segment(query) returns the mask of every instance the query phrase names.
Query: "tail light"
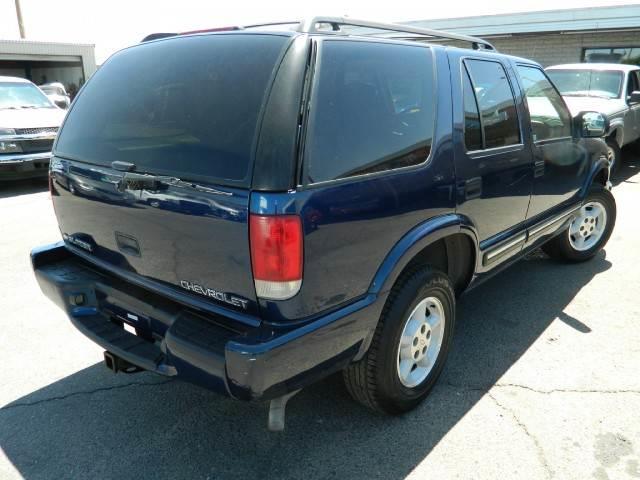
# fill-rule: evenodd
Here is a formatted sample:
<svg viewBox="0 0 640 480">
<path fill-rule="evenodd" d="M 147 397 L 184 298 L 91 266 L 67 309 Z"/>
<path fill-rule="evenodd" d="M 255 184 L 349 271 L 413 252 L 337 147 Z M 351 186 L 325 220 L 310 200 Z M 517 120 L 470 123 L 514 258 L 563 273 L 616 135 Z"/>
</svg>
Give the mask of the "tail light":
<svg viewBox="0 0 640 480">
<path fill-rule="evenodd" d="M 283 300 L 291 298 L 297 294 L 302 283 L 303 261 L 303 245 L 302 226 L 300 217 L 296 215 L 286 215 L 268 216 L 251 214 L 249 227 L 252 268 L 257 296 L 261 298 L 276 300 Z"/>
</svg>

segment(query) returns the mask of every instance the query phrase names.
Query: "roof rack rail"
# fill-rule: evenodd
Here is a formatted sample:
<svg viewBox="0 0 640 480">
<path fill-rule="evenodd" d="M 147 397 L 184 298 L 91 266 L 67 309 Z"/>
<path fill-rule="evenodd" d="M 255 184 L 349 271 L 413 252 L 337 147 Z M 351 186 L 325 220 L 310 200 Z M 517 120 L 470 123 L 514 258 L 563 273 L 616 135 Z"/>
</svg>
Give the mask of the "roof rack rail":
<svg viewBox="0 0 640 480">
<path fill-rule="evenodd" d="M 329 25 L 331 29 L 329 33 L 346 34 L 340 26 L 351 26 L 398 33 L 412 34 L 409 36 L 403 36 L 399 38 L 406 40 L 416 40 L 430 38 L 454 40 L 471 43 L 473 49 L 480 49 L 496 51 L 495 47 L 487 41 L 477 37 L 451 33 L 444 31 L 393 23 L 386 23 L 361 20 L 344 17 L 317 16 L 300 21 L 286 21 L 207 29 L 173 34 L 151 34 L 144 38 L 142 42 L 169 36 L 219 31 L 240 30 L 283 25 L 296 26 L 294 30 L 301 33 L 328 33 L 321 25 Z M 369 36 L 381 35 L 373 33 L 362 34 L 354 33 L 354 35 Z"/>
<path fill-rule="evenodd" d="M 153 33 L 149 34 L 142 39 L 141 43 L 147 42 L 164 38 L 172 37 L 177 35 L 177 33 L 161 32 L 157 32 L 159 33 Z"/>
<path fill-rule="evenodd" d="M 378 22 L 354 19 L 347 17 L 328 17 L 318 16 L 300 22 L 297 31 L 307 33 L 327 32 L 323 30 L 318 25 L 327 24 L 331 25 L 332 31 L 337 32 L 341 31 L 340 26 L 351 26 L 367 28 L 392 32 L 413 34 L 420 37 L 428 37 L 453 40 L 471 43 L 474 49 L 483 49 L 496 51 L 495 47 L 487 41 L 480 38 L 443 31 L 400 24 Z M 411 41 L 415 38 L 404 38 Z M 375 36 L 375 34 L 367 34 L 367 36 Z"/>
</svg>

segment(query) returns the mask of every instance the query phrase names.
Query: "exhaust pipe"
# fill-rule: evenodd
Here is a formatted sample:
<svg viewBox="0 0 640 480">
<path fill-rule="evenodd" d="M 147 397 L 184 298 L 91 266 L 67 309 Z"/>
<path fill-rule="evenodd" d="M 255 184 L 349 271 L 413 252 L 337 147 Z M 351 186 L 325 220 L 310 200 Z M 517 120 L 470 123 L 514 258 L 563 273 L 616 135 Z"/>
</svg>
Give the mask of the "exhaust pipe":
<svg viewBox="0 0 640 480">
<path fill-rule="evenodd" d="M 143 369 L 127 361 L 108 351 L 104 351 L 104 358 L 105 366 L 109 369 L 114 373 L 122 372 L 127 374 L 131 374 L 143 371 Z"/>
</svg>

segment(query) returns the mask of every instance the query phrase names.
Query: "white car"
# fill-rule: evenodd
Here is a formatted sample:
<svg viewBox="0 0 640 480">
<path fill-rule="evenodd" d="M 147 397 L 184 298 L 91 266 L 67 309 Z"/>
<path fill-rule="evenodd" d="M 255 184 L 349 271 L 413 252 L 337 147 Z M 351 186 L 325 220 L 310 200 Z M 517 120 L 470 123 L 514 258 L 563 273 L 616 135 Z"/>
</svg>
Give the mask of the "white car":
<svg viewBox="0 0 640 480">
<path fill-rule="evenodd" d="M 606 114 L 610 121 L 610 126 L 606 139 L 612 163 L 611 168 L 613 172 L 619 165 L 622 147 L 640 139 L 640 66 L 633 65 L 598 63 L 553 65 L 546 69 L 548 75 L 561 93 L 574 116 L 583 111 L 596 111 Z"/>
<path fill-rule="evenodd" d="M 63 109 L 68 109 L 70 105 L 70 97 L 67 92 L 63 84 L 58 82 L 53 82 L 55 83 L 51 83 L 40 85 L 39 87 L 47 96 L 51 101 L 59 107 Z"/>
<path fill-rule="evenodd" d="M 31 82 L 22 78 L 0 76 L 0 181 L 5 180 L 40 177 L 47 175 L 53 142 L 66 113 L 51 102 L 47 96 L 35 85 Z"/>
</svg>

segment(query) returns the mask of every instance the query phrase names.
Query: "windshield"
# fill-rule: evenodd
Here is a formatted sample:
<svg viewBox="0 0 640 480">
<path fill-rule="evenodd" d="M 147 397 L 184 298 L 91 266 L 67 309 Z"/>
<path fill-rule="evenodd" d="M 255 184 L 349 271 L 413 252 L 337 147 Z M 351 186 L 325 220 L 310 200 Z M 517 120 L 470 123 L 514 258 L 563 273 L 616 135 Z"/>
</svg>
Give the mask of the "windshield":
<svg viewBox="0 0 640 480">
<path fill-rule="evenodd" d="M 14 82 L 0 83 L 0 109 L 36 108 L 55 108 L 48 99 L 35 85 L 28 83 Z"/>
<path fill-rule="evenodd" d="M 622 78 L 622 72 L 616 71 L 566 69 L 568 70 L 557 70 L 548 70 L 547 73 L 563 96 L 578 96 L 608 98 L 618 98 L 621 92 Z"/>
<path fill-rule="evenodd" d="M 229 182 L 247 182 L 261 108 L 280 54 L 288 41 L 287 37 L 265 34 L 219 34 L 166 39 L 139 45 L 119 52 L 97 71 L 78 97 L 59 136 L 56 148 L 56 155 L 101 165 L 108 165 L 117 160 L 136 164 L 136 171 L 194 179 L 201 177 Z"/>
</svg>

